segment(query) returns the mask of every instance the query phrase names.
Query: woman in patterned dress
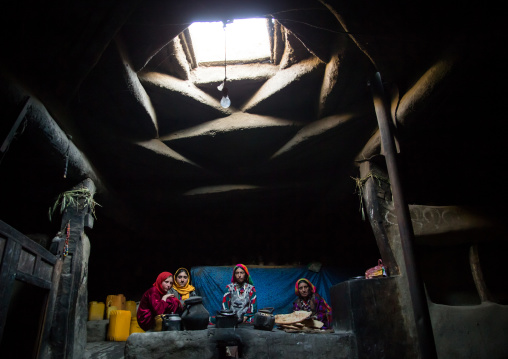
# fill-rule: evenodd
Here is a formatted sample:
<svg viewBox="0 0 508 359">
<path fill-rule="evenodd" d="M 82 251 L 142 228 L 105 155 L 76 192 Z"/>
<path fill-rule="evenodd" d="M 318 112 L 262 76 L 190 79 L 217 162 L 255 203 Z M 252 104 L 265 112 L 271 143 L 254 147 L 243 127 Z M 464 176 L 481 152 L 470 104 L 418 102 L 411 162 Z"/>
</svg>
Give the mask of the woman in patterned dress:
<svg viewBox="0 0 508 359">
<path fill-rule="evenodd" d="M 234 268 L 231 283 L 227 285 L 225 295 L 224 293 L 222 304 L 223 309 L 231 309 L 237 315 L 239 322 L 251 323 L 254 315 L 257 311 L 256 292 L 252 279 L 246 266 L 242 264 L 237 264 Z"/>
<path fill-rule="evenodd" d="M 318 294 L 314 285 L 306 278 L 302 278 L 296 282 L 295 291 L 297 298 L 293 304 L 293 311 L 307 311 L 312 312 L 311 318 L 323 322 L 324 326 L 320 329 L 326 329 L 330 328 L 331 318 L 331 309 L 324 299 Z"/>
</svg>

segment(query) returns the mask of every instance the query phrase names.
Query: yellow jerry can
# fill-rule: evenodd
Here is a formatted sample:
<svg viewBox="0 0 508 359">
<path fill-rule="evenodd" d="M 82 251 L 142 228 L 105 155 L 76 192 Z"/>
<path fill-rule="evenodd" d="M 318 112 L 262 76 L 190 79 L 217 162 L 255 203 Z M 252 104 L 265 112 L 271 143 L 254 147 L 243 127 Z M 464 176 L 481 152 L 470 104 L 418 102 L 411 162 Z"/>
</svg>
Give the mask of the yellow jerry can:
<svg viewBox="0 0 508 359">
<path fill-rule="evenodd" d="M 129 310 L 131 313 L 132 317 L 134 317 L 135 318 L 137 314 L 137 306 L 135 301 L 126 301 L 126 306 L 125 310 Z"/>
<path fill-rule="evenodd" d="M 162 331 L 162 323 L 163 321 L 161 315 L 157 315 L 155 318 L 155 325 L 153 329 L 154 332 L 158 332 Z"/>
<path fill-rule="evenodd" d="M 90 303 L 89 301 L 88 314 L 88 320 L 90 321 L 97 320 L 101 320 L 104 318 L 105 308 L 105 303 L 102 302 L 92 301 Z"/>
<path fill-rule="evenodd" d="M 131 315 L 131 311 L 119 310 L 113 310 L 110 315 L 107 336 L 108 341 L 126 341 L 130 333 Z"/>
<path fill-rule="evenodd" d="M 140 327 L 136 317 L 132 317 L 134 318 L 131 318 L 130 330 L 130 334 L 135 333 L 144 333 L 145 331 Z"/>
<path fill-rule="evenodd" d="M 106 307 L 115 306 L 120 310 L 126 310 L 125 303 L 126 303 L 126 299 L 124 295 L 123 294 L 120 294 L 116 295 L 108 295 L 106 299 Z"/>
<path fill-rule="evenodd" d="M 110 315 L 112 311 L 119 310 L 116 306 L 110 306 L 106 308 L 106 319 L 110 319 Z"/>
</svg>

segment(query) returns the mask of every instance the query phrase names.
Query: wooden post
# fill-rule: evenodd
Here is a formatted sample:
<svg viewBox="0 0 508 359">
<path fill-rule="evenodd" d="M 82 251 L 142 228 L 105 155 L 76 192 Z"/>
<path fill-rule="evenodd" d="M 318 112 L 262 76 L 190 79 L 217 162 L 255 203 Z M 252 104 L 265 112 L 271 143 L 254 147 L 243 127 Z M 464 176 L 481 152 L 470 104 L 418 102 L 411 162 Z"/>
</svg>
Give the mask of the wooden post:
<svg viewBox="0 0 508 359">
<path fill-rule="evenodd" d="M 7 242 L 5 244 L 3 260 L 0 257 L 0 282 L 2 285 L 0 296 L 0 341 L 3 335 L 7 313 L 13 289 L 13 283 L 15 279 L 16 270 L 21 250 L 21 246 L 13 240 L 3 239 Z"/>
<path fill-rule="evenodd" d="M 415 322 L 421 358 L 437 358 L 437 356 L 428 307 L 427 301 L 424 290 L 423 283 L 419 275 L 415 261 L 413 248 L 414 236 L 409 210 L 403 194 L 396 158 L 396 151 L 391 129 L 392 123 L 390 112 L 385 99 L 384 90 L 379 72 L 377 72 L 371 81 L 371 89 L 376 113 L 380 131 L 382 147 L 384 152 L 386 162 L 391 185 L 398 226 L 400 234 L 401 244 L 408 282 L 410 296 Z"/>
<path fill-rule="evenodd" d="M 470 248 L 469 256 L 470 264 L 474 282 L 481 300 L 482 302 L 491 301 L 492 297 L 490 292 L 486 286 L 483 275 L 483 272 L 481 268 L 478 252 L 478 245 L 474 243 Z"/>
<path fill-rule="evenodd" d="M 83 269 L 83 262 L 86 258 L 83 250 L 82 235 L 84 231 L 85 221 L 85 217 L 88 215 L 89 207 L 84 208 L 80 205 L 77 209 L 76 207 L 66 209 L 62 217 L 62 232 L 65 237 L 66 224 L 70 221 L 70 235 L 68 255 L 63 257 L 63 260 L 54 315 L 53 325 L 51 331 L 50 349 L 52 358 L 74 358 L 75 354 L 83 351 L 86 344 L 86 336 L 83 338 L 81 333 L 75 329 L 81 325 L 86 325 L 85 313 L 87 312 L 87 307 L 83 308 L 83 299 L 80 290 L 81 286 L 87 283 L 82 283 Z M 94 184 L 90 179 L 86 179 L 73 189 L 85 187 L 89 189 L 92 194 L 96 193 Z"/>
<path fill-rule="evenodd" d="M 383 219 L 380 213 L 379 202 L 377 196 L 378 188 L 373 178 L 369 178 L 365 183 L 363 191 L 363 195 L 365 210 L 369 219 L 383 263 L 387 271 L 389 276 L 398 275 L 400 271 L 394 255 L 390 247 L 388 240 L 388 236 L 382 224 L 383 223 Z M 364 162 L 360 164 L 360 174 L 362 178 L 373 172 L 373 165 L 369 162 Z"/>
</svg>

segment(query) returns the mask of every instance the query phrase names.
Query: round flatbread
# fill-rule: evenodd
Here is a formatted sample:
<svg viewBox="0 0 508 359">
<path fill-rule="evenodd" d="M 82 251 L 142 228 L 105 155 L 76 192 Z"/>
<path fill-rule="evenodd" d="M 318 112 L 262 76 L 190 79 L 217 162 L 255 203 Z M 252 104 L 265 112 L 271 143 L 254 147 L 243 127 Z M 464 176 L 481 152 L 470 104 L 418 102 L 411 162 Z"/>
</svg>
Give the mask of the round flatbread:
<svg viewBox="0 0 508 359">
<path fill-rule="evenodd" d="M 306 319 L 310 317 L 311 313 L 312 312 L 302 311 L 295 311 L 295 312 L 288 314 L 283 314 L 275 315 L 275 323 L 278 324 L 293 324 L 301 322 Z"/>
<path fill-rule="evenodd" d="M 306 327 L 320 329 L 324 326 L 324 323 L 320 321 L 309 318 L 310 319 L 306 319 L 300 323 L 306 326 Z"/>
</svg>

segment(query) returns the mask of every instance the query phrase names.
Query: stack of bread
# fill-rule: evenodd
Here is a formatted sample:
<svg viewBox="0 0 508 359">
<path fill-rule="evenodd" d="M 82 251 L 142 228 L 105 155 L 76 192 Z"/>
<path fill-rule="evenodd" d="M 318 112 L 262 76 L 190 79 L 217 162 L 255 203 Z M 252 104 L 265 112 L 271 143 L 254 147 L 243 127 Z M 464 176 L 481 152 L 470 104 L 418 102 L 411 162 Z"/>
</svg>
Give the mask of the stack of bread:
<svg viewBox="0 0 508 359">
<path fill-rule="evenodd" d="M 310 318 L 312 312 L 302 311 L 294 311 L 293 313 L 287 314 L 283 314 L 275 315 L 275 322 L 279 329 L 285 330 L 287 332 L 309 332 L 323 328 L 324 323 L 320 321 Z"/>
</svg>

